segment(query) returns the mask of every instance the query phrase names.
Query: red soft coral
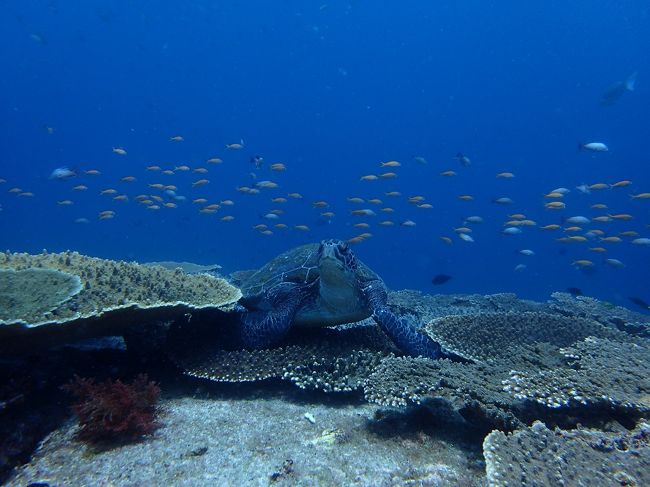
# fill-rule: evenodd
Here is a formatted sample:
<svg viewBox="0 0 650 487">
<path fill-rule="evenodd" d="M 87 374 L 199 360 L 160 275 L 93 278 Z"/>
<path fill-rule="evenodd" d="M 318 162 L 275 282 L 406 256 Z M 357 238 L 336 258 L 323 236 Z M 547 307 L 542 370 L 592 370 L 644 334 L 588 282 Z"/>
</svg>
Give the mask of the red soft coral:
<svg viewBox="0 0 650 487">
<path fill-rule="evenodd" d="M 125 384 L 119 380 L 113 381 L 109 380 L 96 384 L 93 379 L 76 377 L 68 384 L 62 387 L 74 395 L 78 400 L 72 407 L 79 420 L 80 425 L 79 436 L 83 441 L 94 442 L 124 440 L 132 441 L 155 430 L 159 425 L 156 419 L 158 411 L 156 404 L 160 396 L 160 389 L 157 384 L 149 381 L 146 375 L 142 374 L 137 376 L 131 384 Z"/>
</svg>

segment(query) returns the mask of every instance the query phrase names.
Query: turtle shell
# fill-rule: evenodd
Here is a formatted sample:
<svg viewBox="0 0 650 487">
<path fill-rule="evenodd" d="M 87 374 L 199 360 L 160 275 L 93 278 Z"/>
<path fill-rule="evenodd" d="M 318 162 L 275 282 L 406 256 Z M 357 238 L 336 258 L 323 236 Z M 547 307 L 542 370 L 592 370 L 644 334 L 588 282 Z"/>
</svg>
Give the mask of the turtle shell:
<svg viewBox="0 0 650 487">
<path fill-rule="evenodd" d="M 248 275 L 243 281 L 240 286 L 243 297 L 240 302 L 250 309 L 270 309 L 271 305 L 266 299 L 266 295 L 273 287 L 286 282 L 301 284 L 311 284 L 320 277 L 319 256 L 320 243 L 310 243 L 289 250 L 277 256 L 259 269 Z M 373 280 L 381 280 L 378 276 L 362 262 L 355 258 L 352 265 L 356 279 L 361 283 Z M 315 285 L 313 299 L 306 302 L 305 306 L 318 306 L 318 299 L 319 288 Z M 341 279 L 346 279 L 345 273 L 341 273 Z"/>
</svg>

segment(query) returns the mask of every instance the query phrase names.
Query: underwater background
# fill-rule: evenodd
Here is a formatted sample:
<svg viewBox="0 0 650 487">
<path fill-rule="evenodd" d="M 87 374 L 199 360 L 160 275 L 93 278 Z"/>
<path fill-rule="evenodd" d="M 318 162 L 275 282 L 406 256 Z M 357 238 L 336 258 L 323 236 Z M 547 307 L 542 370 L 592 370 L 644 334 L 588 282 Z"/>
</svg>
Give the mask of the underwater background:
<svg viewBox="0 0 650 487">
<path fill-rule="evenodd" d="M 222 264 L 224 272 L 257 267 L 290 247 L 327 238 L 350 239 L 371 232 L 354 250 L 393 289 L 410 288 L 429 292 L 474 293 L 514 292 L 525 298 L 544 299 L 553 291 L 574 287 L 607 301 L 630 306 L 629 296 L 649 301 L 650 246 L 630 241 L 650 236 L 650 199 L 630 198 L 650 191 L 649 143 L 650 5 L 642 1 L 513 2 L 261 1 L 238 2 L 66 1 L 1 1 L 0 30 L 0 179 L 0 248 L 28 252 L 73 250 L 99 257 L 142 261 L 171 260 Z M 578 235 L 602 228 L 606 237 L 634 231 L 637 235 L 610 244 L 589 233 L 585 241 L 561 243 L 566 230 L 543 231 L 539 227 L 555 223 L 567 228 L 566 217 L 631 214 L 630 221 L 588 222 Z M 538 224 L 515 235 L 502 234 L 508 215 L 521 213 Z M 601 103 L 602 95 L 637 72 L 636 86 L 606 107 Z M 563 210 L 547 210 L 545 194 L 560 186 L 569 189 Z M 576 186 L 627 181 L 632 185 L 582 193 Z M 154 193 L 171 205 L 152 210 L 136 198 Z M 244 194 L 237 187 L 253 187 L 261 181 L 273 181 L 278 188 L 261 188 L 258 194 Z M 608 152 L 579 150 L 579 143 L 605 142 Z M 214 213 L 200 213 L 198 197 L 222 206 Z M 186 164 L 191 170 L 166 175 L 145 168 L 152 165 L 171 170 Z M 453 229 L 471 225 L 473 242 L 462 241 Z M 365 181 L 361 177 L 391 170 L 397 178 Z M 52 171 L 65 166 L 76 174 L 69 178 L 51 178 Z M 431 279 L 440 273 L 453 277 L 442 286 L 434 286 Z M 292 192 L 303 195 L 278 204 L 270 200 Z M 433 208 L 421 208 L 407 201 L 419 195 Z M 371 208 L 376 215 L 358 218 L 350 211 Z M 148 185 L 175 185 L 174 196 Z M 481 216 L 481 224 L 463 224 L 468 216 Z M 472 160 L 466 167 L 455 157 L 460 152 Z M 500 206 L 492 201 L 506 196 L 514 203 Z M 98 219 L 100 211 L 115 211 L 114 218 Z M 385 161 L 400 161 L 400 167 L 379 167 Z M 276 218 L 265 218 L 273 209 L 285 210 Z M 624 266 L 607 265 L 605 258 L 618 259 Z M 270 236 L 251 227 L 267 224 Z M 286 171 L 271 170 L 273 163 L 284 163 Z M 513 172 L 515 178 L 496 178 L 500 172 Z M 347 201 L 353 196 L 365 199 L 361 205 Z M 458 195 L 472 195 L 473 201 L 459 201 Z M 439 174 L 450 169 L 457 175 L 445 178 Z M 250 159 L 264 158 L 259 169 Z M 608 205 L 604 210 L 590 208 L 597 203 Z M 225 147 L 243 141 L 240 150 Z M 594 265 L 573 264 L 588 258 Z M 605 254 L 587 250 L 603 246 Z M 353 226 L 367 221 L 368 229 Z M 205 162 L 220 157 L 219 165 Z"/>
</svg>

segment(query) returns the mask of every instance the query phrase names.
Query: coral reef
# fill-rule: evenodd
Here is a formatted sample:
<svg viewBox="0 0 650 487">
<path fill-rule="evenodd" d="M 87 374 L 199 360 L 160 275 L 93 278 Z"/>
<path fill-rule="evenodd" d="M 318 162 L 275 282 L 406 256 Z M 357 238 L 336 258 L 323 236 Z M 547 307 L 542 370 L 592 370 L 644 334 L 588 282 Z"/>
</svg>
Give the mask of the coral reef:
<svg viewBox="0 0 650 487">
<path fill-rule="evenodd" d="M 25 319 L 16 316 L 0 321 L 0 325 L 15 324 L 31 327 L 54 323 L 60 323 L 84 317 L 95 316 L 117 308 L 135 307 L 143 309 L 177 305 L 183 305 L 187 308 L 226 307 L 235 303 L 240 297 L 239 291 L 224 280 L 204 274 L 188 275 L 179 269 L 170 270 L 159 267 L 88 257 L 72 251 L 54 254 L 45 253 L 37 255 L 10 253 L 0 253 L 0 269 L 12 269 L 18 271 L 29 269 L 53 269 L 78 276 L 83 287 L 81 291 L 49 312 L 36 309 Z"/>
<path fill-rule="evenodd" d="M 388 305 L 395 312 L 399 314 L 414 314 L 420 322 L 426 323 L 436 318 L 448 316 L 467 315 L 475 315 L 484 313 L 507 312 L 514 312 L 519 313 L 537 311 L 543 311 L 544 305 L 536 302 L 518 299 L 514 293 L 502 293 L 489 295 L 467 294 L 432 295 L 424 294 L 418 291 L 408 290 L 388 292 Z"/>
<path fill-rule="evenodd" d="M 0 321 L 15 320 L 27 322 L 44 315 L 50 313 L 62 304 L 81 291 L 82 285 L 79 276 L 53 269 L 45 269 L 32 268 L 23 270 L 5 269 L 0 269 Z"/>
<path fill-rule="evenodd" d="M 56 254 L 43 253 L 39 255 L 0 253 L 0 271 L 5 275 L 10 272 L 20 275 L 24 272 L 40 276 L 62 273 L 81 285 L 81 289 L 72 295 L 69 291 L 70 285 L 66 279 L 59 283 L 60 291 L 52 291 L 52 295 L 69 295 L 53 307 L 23 298 L 24 307 L 8 307 L 0 320 L 0 353 L 13 354 L 32 352 L 83 339 L 104 336 L 135 336 L 134 329 L 150 324 L 173 322 L 201 318 L 216 320 L 221 315 L 232 310 L 241 296 L 240 291 L 223 279 L 206 274 L 188 275 L 180 269 L 170 270 L 159 267 L 87 257 L 74 252 L 65 252 Z M 50 278 L 48 288 L 52 288 L 55 282 Z"/>
<path fill-rule="evenodd" d="M 383 357 L 390 356 L 393 349 L 389 340 L 375 325 L 333 329 L 313 329 L 308 340 L 303 336 L 289 337 L 286 345 L 279 348 L 247 351 L 243 350 L 228 351 L 220 349 L 218 342 L 213 345 L 202 344 L 198 341 L 167 350 L 176 362 L 181 366 L 187 375 L 222 382 L 247 382 L 274 378 L 278 378 L 290 381 L 302 388 L 328 391 L 348 391 L 360 389 L 370 373 Z M 172 346 L 179 345 L 173 340 Z"/>
<path fill-rule="evenodd" d="M 424 329 L 459 360 L 437 360 L 395 356 L 396 350 L 377 327 L 346 325 L 334 328 L 308 331 L 296 329 L 284 346 L 274 349 L 251 351 L 227 351 L 220 348 L 218 339 L 210 347 L 202 334 L 197 345 L 182 345 L 174 352 L 176 361 L 188 375 L 218 381 L 239 382 L 278 378 L 290 381 L 301 387 L 326 391 L 362 390 L 367 400 L 384 406 L 400 407 L 441 399 L 448 402 L 468 421 L 488 430 L 496 426 L 505 430 L 513 430 L 536 418 L 550 418 L 557 404 L 571 404 L 573 419 L 564 418 L 570 423 L 588 416 L 607 393 L 612 400 L 603 416 L 627 411 L 631 419 L 637 418 L 647 410 L 648 387 L 642 371 L 647 369 L 647 344 L 640 339 L 592 320 L 538 311 L 510 312 L 476 312 L 433 319 Z M 583 355 L 581 363 L 566 356 L 576 353 L 571 347 L 578 347 Z M 522 308 L 531 309 L 528 302 Z M 610 393 L 604 390 L 612 384 Z"/>
<path fill-rule="evenodd" d="M 503 390 L 500 380 L 508 377 L 509 367 L 483 364 L 461 363 L 444 360 L 433 361 L 423 358 L 401 357 L 389 357 L 383 359 L 370 375 L 364 385 L 365 398 L 370 402 L 390 407 L 403 407 L 413 404 L 419 404 L 434 399 L 443 399 L 459 412 L 462 417 L 478 426 L 484 427 L 488 430 L 495 427 L 511 430 L 524 424 L 516 415 L 517 401 Z"/>
<path fill-rule="evenodd" d="M 205 265 L 182 261 L 183 262 L 169 261 L 155 261 L 153 262 L 148 262 L 141 264 L 147 266 L 153 266 L 162 267 L 169 270 L 181 269 L 184 272 L 188 274 L 195 274 L 208 273 L 216 276 L 221 266 L 217 264 Z"/>
<path fill-rule="evenodd" d="M 490 487 L 557 485 L 630 486 L 650 485 L 650 424 L 643 422 L 633 431 L 621 433 L 609 433 L 579 429 L 574 431 L 550 430 L 541 422 L 535 422 L 531 427 L 508 434 L 496 430 L 485 438 L 483 446 L 486 462 L 487 482 Z"/>
<path fill-rule="evenodd" d="M 492 362 L 505 359 L 515 362 L 522 358 L 519 349 L 523 346 L 542 342 L 554 344 L 560 347 L 569 345 L 588 336 L 613 337 L 623 340 L 624 334 L 593 321 L 579 318 L 566 317 L 540 312 L 483 313 L 475 315 L 449 316 L 433 320 L 425 328 L 426 332 L 443 346 L 446 350 L 464 358 L 479 362 Z"/>
<path fill-rule="evenodd" d="M 644 340 L 623 343 L 600 338 L 590 337 L 574 345 L 560 350 L 565 360 L 562 366 L 538 370 L 532 369 L 511 371 L 508 379 L 504 381 L 504 389 L 519 399 L 531 400 L 552 408 L 568 406 L 604 405 L 611 408 L 633 409 L 643 414 L 650 411 L 650 379 L 647 374 L 650 369 L 650 343 Z"/>
<path fill-rule="evenodd" d="M 79 427 L 78 434 L 79 438 L 90 443 L 96 443 L 110 441 L 131 441 L 153 432 L 160 426 L 156 420 L 158 412 L 156 405 L 160 396 L 160 389 L 154 382 L 150 382 L 145 374 L 141 374 L 134 379 L 132 383 L 126 384 L 119 380 L 95 383 L 93 379 L 82 378 L 77 375 L 72 382 L 61 387 L 74 395 L 77 401 L 72 407 L 79 421 Z"/>
<path fill-rule="evenodd" d="M 552 299 L 548 301 L 547 307 L 550 311 L 570 317 L 580 317 L 590 319 L 598 322 L 604 325 L 612 327 L 634 334 L 650 338 L 650 316 L 635 312 L 622 307 L 609 304 L 587 296 L 573 296 L 567 293 L 556 292 L 551 295 Z"/>
</svg>

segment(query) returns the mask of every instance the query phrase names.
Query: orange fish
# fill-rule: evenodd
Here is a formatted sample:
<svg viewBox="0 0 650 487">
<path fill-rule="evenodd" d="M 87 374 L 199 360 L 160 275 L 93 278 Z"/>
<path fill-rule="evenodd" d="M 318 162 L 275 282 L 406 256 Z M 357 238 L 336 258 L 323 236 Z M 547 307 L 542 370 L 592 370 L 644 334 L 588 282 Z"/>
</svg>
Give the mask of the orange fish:
<svg viewBox="0 0 650 487">
<path fill-rule="evenodd" d="M 566 207 L 565 203 L 557 201 L 553 201 L 545 204 L 545 208 L 553 210 L 558 210 L 566 208 Z"/>
<path fill-rule="evenodd" d="M 628 180 L 623 180 L 612 184 L 611 187 L 614 188 L 624 187 L 628 186 L 632 184 L 632 181 Z"/>
<path fill-rule="evenodd" d="M 623 240 L 619 237 L 615 236 L 611 236 L 607 237 L 601 237 L 600 240 L 604 242 L 611 243 L 618 243 L 622 241 Z"/>
<path fill-rule="evenodd" d="M 632 220 L 634 218 L 632 215 L 628 214 L 616 214 L 612 215 L 607 215 L 609 216 L 613 219 L 615 220 L 626 221 Z"/>
<path fill-rule="evenodd" d="M 591 190 L 600 190 L 609 188 L 609 185 L 605 183 L 597 183 L 590 185 L 587 187 Z"/>
<path fill-rule="evenodd" d="M 366 201 L 362 198 L 358 197 L 348 197 L 347 200 L 348 201 L 352 203 L 359 204 L 363 203 Z"/>
<path fill-rule="evenodd" d="M 603 253 L 607 251 L 605 248 L 601 247 L 592 247 L 588 249 L 589 251 L 597 253 Z"/>
<path fill-rule="evenodd" d="M 608 222 L 612 220 L 612 219 L 610 216 L 606 215 L 603 215 L 599 216 L 592 218 L 593 221 L 602 222 Z"/>
</svg>

